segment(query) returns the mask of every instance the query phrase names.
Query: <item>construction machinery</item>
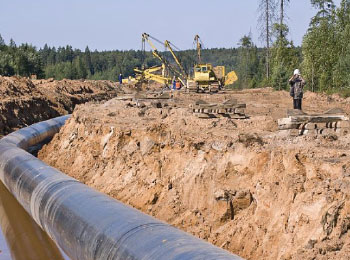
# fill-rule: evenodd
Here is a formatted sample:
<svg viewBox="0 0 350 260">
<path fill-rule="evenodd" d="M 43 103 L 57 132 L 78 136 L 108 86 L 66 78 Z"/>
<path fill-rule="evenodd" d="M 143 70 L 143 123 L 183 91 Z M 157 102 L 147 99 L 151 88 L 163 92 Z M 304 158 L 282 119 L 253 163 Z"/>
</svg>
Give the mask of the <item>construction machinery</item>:
<svg viewBox="0 0 350 260">
<path fill-rule="evenodd" d="M 145 43 L 147 42 L 152 50 L 152 54 L 163 64 L 160 66 L 156 66 L 149 68 L 144 68 L 144 63 L 142 69 L 136 68 L 134 70 L 136 74 L 136 79 L 140 82 L 152 80 L 162 84 L 167 87 L 171 85 L 174 79 L 181 82 L 183 86 L 185 85 L 188 77 L 180 61 L 176 55 L 173 49 L 172 44 L 168 41 L 162 42 L 146 33 L 142 33 L 142 52 L 145 53 Z M 165 46 L 170 52 L 174 59 L 176 64 L 177 64 L 178 68 L 176 68 L 158 51 L 156 47 L 151 40 L 151 39 Z"/>
<path fill-rule="evenodd" d="M 196 85 L 196 92 L 208 90 L 210 93 L 213 89 L 222 90 L 223 86 L 233 84 L 238 78 L 235 72 L 232 71 L 226 75 L 224 66 L 218 66 L 214 67 L 209 63 L 202 63 L 201 58 L 201 50 L 203 45 L 198 35 L 196 35 L 194 39 L 196 45 L 197 55 L 197 61 L 198 63 L 194 65 L 194 75 L 193 80 Z"/>
<path fill-rule="evenodd" d="M 163 42 L 153 37 L 146 33 L 142 33 L 142 51 L 145 56 L 145 44 L 148 43 L 152 50 L 152 54 L 160 61 L 162 65 L 149 68 L 145 68 L 144 63 L 141 69 L 137 68 L 134 69 L 136 76 L 136 81 L 141 82 L 153 80 L 168 87 L 173 84 L 174 80 L 179 82 L 189 90 L 189 85 L 194 85 L 197 92 L 201 91 L 204 92 L 208 90 L 210 92 L 220 90 L 226 85 L 233 84 L 238 78 L 235 72 L 232 71 L 226 75 L 225 66 L 214 66 L 209 63 L 202 63 L 201 57 L 202 43 L 200 38 L 197 34 L 195 38 L 197 57 L 197 61 L 193 69 L 193 78 L 186 71 L 180 60 L 175 53 L 174 49 L 179 50 L 174 44 L 167 40 Z M 171 54 L 175 62 L 175 64 L 170 63 L 157 49 L 152 40 L 157 42 L 165 47 Z"/>
</svg>

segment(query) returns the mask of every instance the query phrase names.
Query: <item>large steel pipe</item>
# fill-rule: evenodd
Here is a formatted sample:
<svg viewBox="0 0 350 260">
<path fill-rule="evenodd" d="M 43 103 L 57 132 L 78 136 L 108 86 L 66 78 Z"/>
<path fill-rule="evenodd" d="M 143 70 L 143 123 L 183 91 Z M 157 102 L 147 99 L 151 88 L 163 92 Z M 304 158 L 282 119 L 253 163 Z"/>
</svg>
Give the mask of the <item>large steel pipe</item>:
<svg viewBox="0 0 350 260">
<path fill-rule="evenodd" d="M 48 235 L 43 231 L 9 192 L 0 180 L 0 225 L 8 246 L 7 256 L 4 255 L 4 252 L 0 252 L 0 259 L 25 260 L 64 260 L 64 258 L 56 245 Z"/>
<path fill-rule="evenodd" d="M 67 255 L 76 260 L 91 259 L 191 259 L 242 259 L 237 256 L 186 233 L 92 189 L 52 167 L 51 167 L 25 151 L 52 137 L 69 117 L 65 116 L 35 124 L 17 131 L 3 138 L 0 142 L 0 178 L 7 188 L 35 221 L 63 250 Z"/>
</svg>

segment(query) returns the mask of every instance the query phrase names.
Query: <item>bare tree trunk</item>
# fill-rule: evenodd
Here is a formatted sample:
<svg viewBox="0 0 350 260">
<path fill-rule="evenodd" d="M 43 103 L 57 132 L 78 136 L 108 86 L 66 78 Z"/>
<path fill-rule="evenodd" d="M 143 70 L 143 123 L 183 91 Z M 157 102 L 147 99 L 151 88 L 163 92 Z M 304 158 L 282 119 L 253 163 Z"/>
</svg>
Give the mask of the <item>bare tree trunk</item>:
<svg viewBox="0 0 350 260">
<path fill-rule="evenodd" d="M 258 23 L 259 21 L 260 31 L 260 36 L 261 40 L 265 43 L 266 49 L 266 65 L 266 78 L 269 79 L 271 75 L 270 67 L 271 59 L 270 55 L 271 33 L 271 28 L 275 17 L 276 5 L 276 1 L 274 0 L 260 0 L 259 9 L 260 13 Z"/>
<path fill-rule="evenodd" d="M 280 0 L 280 35 L 281 39 L 283 36 L 283 32 L 282 28 L 284 19 L 284 0 Z"/>
<path fill-rule="evenodd" d="M 314 85 L 314 63 L 312 60 L 312 92 L 315 92 Z"/>
<path fill-rule="evenodd" d="M 269 23 L 270 17 L 270 11 L 269 0 L 265 0 L 266 2 L 266 46 L 267 50 L 266 59 L 266 75 L 268 80 L 270 76 L 270 40 L 270 33 L 269 29 L 270 27 Z"/>
</svg>

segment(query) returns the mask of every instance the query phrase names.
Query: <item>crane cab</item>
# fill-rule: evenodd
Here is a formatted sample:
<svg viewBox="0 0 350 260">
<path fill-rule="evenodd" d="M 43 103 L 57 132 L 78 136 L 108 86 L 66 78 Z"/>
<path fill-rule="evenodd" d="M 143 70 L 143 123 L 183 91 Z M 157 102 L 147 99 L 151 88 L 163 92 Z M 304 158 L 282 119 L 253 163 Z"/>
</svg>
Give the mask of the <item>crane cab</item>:
<svg viewBox="0 0 350 260">
<path fill-rule="evenodd" d="M 216 80 L 212 65 L 210 64 L 199 64 L 194 66 L 194 80 L 197 82 L 203 82 L 203 81 L 208 83 L 208 82 Z"/>
</svg>

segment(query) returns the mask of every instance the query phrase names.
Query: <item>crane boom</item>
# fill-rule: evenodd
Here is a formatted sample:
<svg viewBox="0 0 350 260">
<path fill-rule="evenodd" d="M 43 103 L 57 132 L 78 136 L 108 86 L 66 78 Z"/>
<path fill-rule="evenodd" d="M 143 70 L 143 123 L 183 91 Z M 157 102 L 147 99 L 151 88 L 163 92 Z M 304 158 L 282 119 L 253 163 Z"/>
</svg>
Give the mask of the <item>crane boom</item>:
<svg viewBox="0 0 350 260">
<path fill-rule="evenodd" d="M 199 35 L 195 35 L 194 41 L 196 42 L 196 48 L 197 52 L 198 64 L 201 64 L 201 52 L 202 44 L 201 44 Z"/>
<path fill-rule="evenodd" d="M 162 62 L 162 64 L 164 64 L 166 68 L 173 72 L 174 74 L 179 75 L 183 77 L 182 73 L 173 67 L 159 52 L 153 43 L 150 39 L 151 38 L 161 43 L 161 42 L 153 37 L 146 33 L 143 33 L 142 36 L 142 41 L 145 42 L 146 40 L 152 49 L 152 54 Z"/>
<path fill-rule="evenodd" d="M 188 78 L 188 76 L 186 72 L 178 58 L 173 50 L 172 46 L 171 48 L 171 44 L 167 39 L 164 44 L 165 44 L 165 47 L 167 47 L 172 55 L 176 63 L 180 69 L 182 73 L 185 78 Z"/>
<path fill-rule="evenodd" d="M 157 49 L 150 39 L 150 35 L 146 33 L 143 33 L 142 36 L 142 40 L 143 42 L 147 41 L 147 42 L 150 46 L 152 49 L 152 54 L 157 58 L 164 64 L 167 64 L 167 62 L 159 53 Z"/>
</svg>

